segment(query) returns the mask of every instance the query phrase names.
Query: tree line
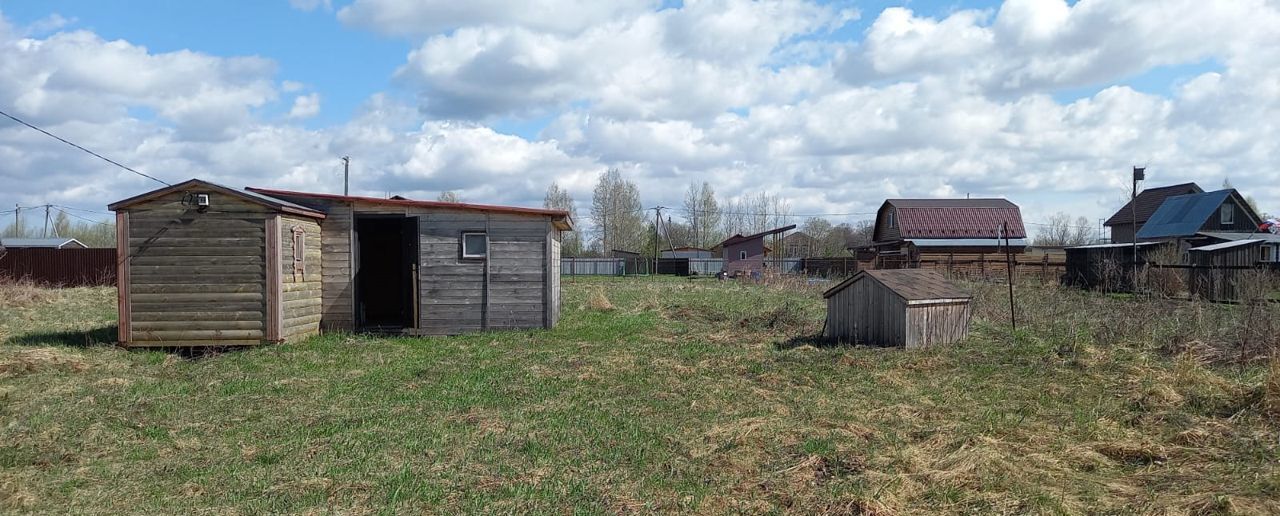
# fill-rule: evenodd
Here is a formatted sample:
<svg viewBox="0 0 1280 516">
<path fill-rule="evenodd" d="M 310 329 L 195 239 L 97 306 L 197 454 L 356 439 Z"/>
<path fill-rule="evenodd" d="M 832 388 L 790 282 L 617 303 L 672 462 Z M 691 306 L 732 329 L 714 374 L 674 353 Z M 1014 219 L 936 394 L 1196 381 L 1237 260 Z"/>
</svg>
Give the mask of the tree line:
<svg viewBox="0 0 1280 516">
<path fill-rule="evenodd" d="M 587 219 L 591 222 L 591 229 L 586 228 L 579 217 L 575 201 L 570 193 L 555 183 L 550 184 L 544 199 L 544 208 L 566 210 L 579 225 L 576 231 L 564 234 L 561 253 L 565 256 L 608 256 L 615 250 L 651 255 L 654 251 L 678 247 L 710 249 L 731 236 L 752 234 L 787 225 L 793 218 L 789 201 L 780 195 L 763 193 L 727 200 L 720 199 L 709 182 L 694 182 L 688 185 L 681 206 L 666 208 L 658 220 L 654 209 L 642 206 L 638 187 L 614 168 L 599 174 L 593 191 Z M 843 256 L 848 246 L 870 243 L 873 221 L 862 221 L 856 224 L 833 224 L 826 219 L 814 217 L 804 221 L 799 228 L 808 238 L 797 238 L 797 256 Z"/>
</svg>

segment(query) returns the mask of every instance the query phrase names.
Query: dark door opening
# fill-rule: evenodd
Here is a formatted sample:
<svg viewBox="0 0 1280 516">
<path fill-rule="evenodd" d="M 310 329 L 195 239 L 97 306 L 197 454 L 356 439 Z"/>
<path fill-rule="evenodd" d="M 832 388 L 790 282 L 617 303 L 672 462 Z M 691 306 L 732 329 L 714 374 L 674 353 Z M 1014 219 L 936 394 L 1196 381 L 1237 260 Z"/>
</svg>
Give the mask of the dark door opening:
<svg viewBox="0 0 1280 516">
<path fill-rule="evenodd" d="M 415 304 L 418 232 L 416 218 L 397 216 L 356 216 L 356 237 L 357 245 L 355 293 L 357 324 L 362 329 L 400 329 L 416 327 Z"/>
</svg>

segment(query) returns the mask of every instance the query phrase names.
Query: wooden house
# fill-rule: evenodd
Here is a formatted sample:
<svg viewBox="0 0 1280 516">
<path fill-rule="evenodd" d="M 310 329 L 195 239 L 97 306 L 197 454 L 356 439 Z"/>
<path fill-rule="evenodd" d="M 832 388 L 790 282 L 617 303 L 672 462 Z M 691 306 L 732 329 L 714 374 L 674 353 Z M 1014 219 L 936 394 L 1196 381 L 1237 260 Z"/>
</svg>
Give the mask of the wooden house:
<svg viewBox="0 0 1280 516">
<path fill-rule="evenodd" d="M 1150 241 L 1177 242 L 1181 251 L 1213 243 L 1213 239 L 1207 237 L 1202 233 L 1254 233 L 1262 221 L 1260 217 L 1243 197 L 1234 188 L 1215 191 L 1168 197 L 1142 226 L 1136 234 L 1138 242 Z"/>
<path fill-rule="evenodd" d="M 795 229 L 794 224 L 745 236 L 738 234 L 728 238 L 716 246 L 721 248 L 724 264 L 724 271 L 733 275 L 757 273 L 762 271 L 768 267 L 768 259 L 769 248 L 765 243 L 765 238 Z"/>
<path fill-rule="evenodd" d="M 561 232 L 572 230 L 572 222 L 564 211 L 254 189 L 238 190 L 195 179 L 110 204 L 117 217 L 120 342 L 128 346 L 208 346 L 251 345 L 296 340 L 323 330 L 372 331 L 411 334 L 453 334 L 476 330 L 553 327 L 559 316 L 559 247 Z"/>
<path fill-rule="evenodd" d="M 1203 193 L 1201 187 L 1194 183 L 1179 184 L 1145 189 L 1113 214 L 1103 223 L 1110 231 L 1110 243 L 1130 243 L 1134 241 L 1134 235 L 1142 228 L 1155 212 L 1168 198 L 1183 195 Z"/>
<path fill-rule="evenodd" d="M 952 343 L 967 337 L 971 314 L 971 296 L 947 281 L 937 271 L 922 269 L 896 269 L 892 270 L 863 270 L 824 292 L 828 310 L 824 337 L 847 342 L 914 348 Z"/>
<path fill-rule="evenodd" d="M 877 213 L 871 248 L 881 255 L 900 256 L 910 261 L 911 257 L 921 254 L 977 254 L 1005 252 L 1005 235 L 1012 253 L 1022 253 L 1027 246 L 1026 233 L 1018 206 L 1004 199 L 994 198 L 973 199 L 889 199 L 884 202 Z M 1007 226 L 1008 235 L 1002 230 Z"/>
</svg>

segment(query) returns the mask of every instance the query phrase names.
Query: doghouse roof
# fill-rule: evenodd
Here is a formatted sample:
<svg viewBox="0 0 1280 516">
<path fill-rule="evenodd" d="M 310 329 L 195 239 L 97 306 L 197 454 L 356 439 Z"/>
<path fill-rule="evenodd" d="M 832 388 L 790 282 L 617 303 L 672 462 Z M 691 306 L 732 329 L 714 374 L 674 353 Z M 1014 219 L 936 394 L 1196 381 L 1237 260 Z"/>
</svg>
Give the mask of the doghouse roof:
<svg viewBox="0 0 1280 516">
<path fill-rule="evenodd" d="M 107 208 L 113 211 L 117 211 L 176 192 L 195 189 L 205 189 L 240 198 L 250 202 L 262 205 L 288 213 L 320 219 L 325 218 L 325 214 L 320 211 L 256 192 L 247 190 L 240 190 L 198 179 L 191 179 L 181 183 L 151 191 L 110 204 Z"/>
<path fill-rule="evenodd" d="M 273 195 L 352 202 L 399 206 L 448 209 L 529 215 L 538 215 L 551 216 L 557 228 L 564 231 L 573 231 L 573 222 L 568 212 L 563 210 L 490 205 L 452 202 L 412 200 L 397 196 L 389 199 L 357 196 L 289 191 L 249 187 L 248 191 L 269 196 Z"/>
<path fill-rule="evenodd" d="M 960 290 L 936 271 L 924 269 L 892 269 L 890 270 L 863 270 L 831 288 L 824 293 L 824 298 L 828 298 L 857 282 L 866 279 L 871 279 L 908 301 L 921 301 L 949 299 L 971 299 L 971 295 Z"/>
</svg>

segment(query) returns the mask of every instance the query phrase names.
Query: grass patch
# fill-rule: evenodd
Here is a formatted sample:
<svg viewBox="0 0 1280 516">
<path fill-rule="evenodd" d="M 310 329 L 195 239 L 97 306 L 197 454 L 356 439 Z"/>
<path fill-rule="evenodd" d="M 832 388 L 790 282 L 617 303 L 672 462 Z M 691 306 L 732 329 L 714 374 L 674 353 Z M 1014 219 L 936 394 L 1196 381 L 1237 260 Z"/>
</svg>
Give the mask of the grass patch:
<svg viewBox="0 0 1280 516">
<path fill-rule="evenodd" d="M 41 292 L 36 300 L 0 313 L 0 511 L 119 513 L 214 512 L 776 512 L 817 513 L 1280 512 L 1275 374 L 1242 320 L 1246 308 L 1124 299 L 1053 288 L 1019 288 L 1019 332 L 1010 332 L 1003 290 L 969 284 L 978 296 L 972 338 L 955 346 L 915 351 L 830 345 L 819 340 L 825 308 L 817 287 L 801 283 L 771 285 L 658 278 L 565 278 L 562 323 L 555 329 L 402 340 L 333 333 L 296 344 L 186 358 L 153 351 L 125 351 L 104 345 L 114 330 L 114 290 L 74 289 Z"/>
</svg>

